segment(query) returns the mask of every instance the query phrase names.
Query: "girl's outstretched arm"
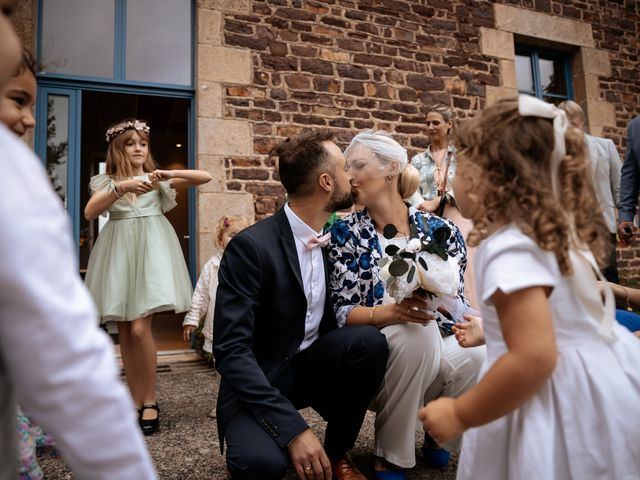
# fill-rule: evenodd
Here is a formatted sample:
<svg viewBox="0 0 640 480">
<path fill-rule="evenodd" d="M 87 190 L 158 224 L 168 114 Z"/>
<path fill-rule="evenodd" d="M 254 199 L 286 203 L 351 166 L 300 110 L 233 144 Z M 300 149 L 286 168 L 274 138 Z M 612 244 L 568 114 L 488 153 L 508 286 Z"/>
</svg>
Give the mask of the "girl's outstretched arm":
<svg viewBox="0 0 640 480">
<path fill-rule="evenodd" d="M 491 297 L 499 316 L 502 333 L 509 351 L 496 361 L 479 383 L 472 389 L 457 399 L 442 398 L 430 403 L 419 412 L 419 417 L 423 422 L 425 429 L 439 444 L 460 436 L 466 429 L 488 423 L 513 411 L 525 403 L 539 390 L 555 369 L 557 353 L 552 318 L 547 297 L 550 289 L 542 287 L 531 287 L 514 292 L 508 295 L 499 290 Z"/>
<path fill-rule="evenodd" d="M 184 170 L 156 170 L 150 173 L 149 177 L 152 182 L 157 181 L 168 180 L 172 188 L 181 188 L 208 183 L 212 178 L 210 174 L 203 170 L 188 169 Z"/>
</svg>

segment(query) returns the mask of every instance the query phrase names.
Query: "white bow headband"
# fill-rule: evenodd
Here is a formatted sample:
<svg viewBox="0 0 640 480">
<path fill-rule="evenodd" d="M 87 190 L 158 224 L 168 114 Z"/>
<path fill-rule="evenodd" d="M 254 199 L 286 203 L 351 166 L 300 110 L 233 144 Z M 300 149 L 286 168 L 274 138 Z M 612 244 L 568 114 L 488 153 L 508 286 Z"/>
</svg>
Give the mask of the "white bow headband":
<svg viewBox="0 0 640 480">
<path fill-rule="evenodd" d="M 518 100 L 518 111 L 521 116 L 527 116 L 545 118 L 553 120 L 554 139 L 554 147 L 551 157 L 551 171 L 552 187 L 553 193 L 557 200 L 561 199 L 558 182 L 558 174 L 559 166 L 566 153 L 565 134 L 569 124 L 565 112 L 551 104 L 546 103 L 535 97 L 527 95 L 519 95 Z"/>
</svg>

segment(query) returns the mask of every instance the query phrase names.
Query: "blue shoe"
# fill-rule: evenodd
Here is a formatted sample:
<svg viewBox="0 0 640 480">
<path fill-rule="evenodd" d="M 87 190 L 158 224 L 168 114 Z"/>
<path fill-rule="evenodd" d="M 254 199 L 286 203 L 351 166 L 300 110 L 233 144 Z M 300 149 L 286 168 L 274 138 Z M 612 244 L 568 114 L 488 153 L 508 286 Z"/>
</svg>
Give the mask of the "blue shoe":
<svg viewBox="0 0 640 480">
<path fill-rule="evenodd" d="M 432 438 L 425 433 L 425 439 L 424 444 L 421 448 L 424 463 L 429 467 L 435 469 L 440 469 L 444 468 L 448 465 L 450 458 L 450 453 L 446 450 L 438 446 Z"/>
<path fill-rule="evenodd" d="M 405 470 L 388 470 L 386 471 L 374 471 L 374 478 L 377 480 L 407 480 L 407 475 Z"/>
</svg>

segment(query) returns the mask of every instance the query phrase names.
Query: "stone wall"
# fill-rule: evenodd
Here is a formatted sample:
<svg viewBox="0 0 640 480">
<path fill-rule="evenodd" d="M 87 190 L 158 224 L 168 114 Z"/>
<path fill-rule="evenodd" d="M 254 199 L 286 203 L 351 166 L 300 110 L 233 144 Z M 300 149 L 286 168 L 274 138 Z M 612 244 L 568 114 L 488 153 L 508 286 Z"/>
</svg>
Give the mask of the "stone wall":
<svg viewBox="0 0 640 480">
<path fill-rule="evenodd" d="M 505 95 L 517 93 L 513 43 L 522 42 L 562 49 L 571 53 L 575 96 L 587 113 L 591 133 L 612 138 L 623 156 L 627 122 L 640 112 L 640 64 L 637 57 L 640 34 L 640 2 L 632 0 L 607 1 L 603 0 L 503 0 L 498 2 L 459 0 L 402 1 L 345 0 L 252 0 L 245 14 L 224 13 L 222 21 L 223 45 L 251 52 L 253 79 L 247 86 L 228 85 L 223 88 L 223 118 L 244 120 L 251 126 L 253 154 L 225 158 L 226 191 L 252 193 L 258 219 L 273 212 L 284 199 L 273 161 L 267 156 L 274 143 L 304 128 L 330 128 L 343 146 L 356 132 L 369 128 L 389 130 L 412 154 L 426 147 L 423 124 L 426 106 L 437 101 L 452 106 L 460 119 Z M 623 273 L 628 277 L 639 277 L 635 250 L 619 252 Z"/>
</svg>

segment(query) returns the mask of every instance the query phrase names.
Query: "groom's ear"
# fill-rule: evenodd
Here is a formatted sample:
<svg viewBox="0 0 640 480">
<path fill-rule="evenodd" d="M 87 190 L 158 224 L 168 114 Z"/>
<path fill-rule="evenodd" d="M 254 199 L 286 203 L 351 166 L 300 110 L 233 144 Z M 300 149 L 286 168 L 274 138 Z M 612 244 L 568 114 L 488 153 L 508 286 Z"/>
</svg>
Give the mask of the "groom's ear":
<svg viewBox="0 0 640 480">
<path fill-rule="evenodd" d="M 327 172 L 321 174 L 318 178 L 318 183 L 321 189 L 327 192 L 331 192 L 333 190 L 334 186 L 334 180 L 331 175 L 330 176 Z"/>
</svg>

